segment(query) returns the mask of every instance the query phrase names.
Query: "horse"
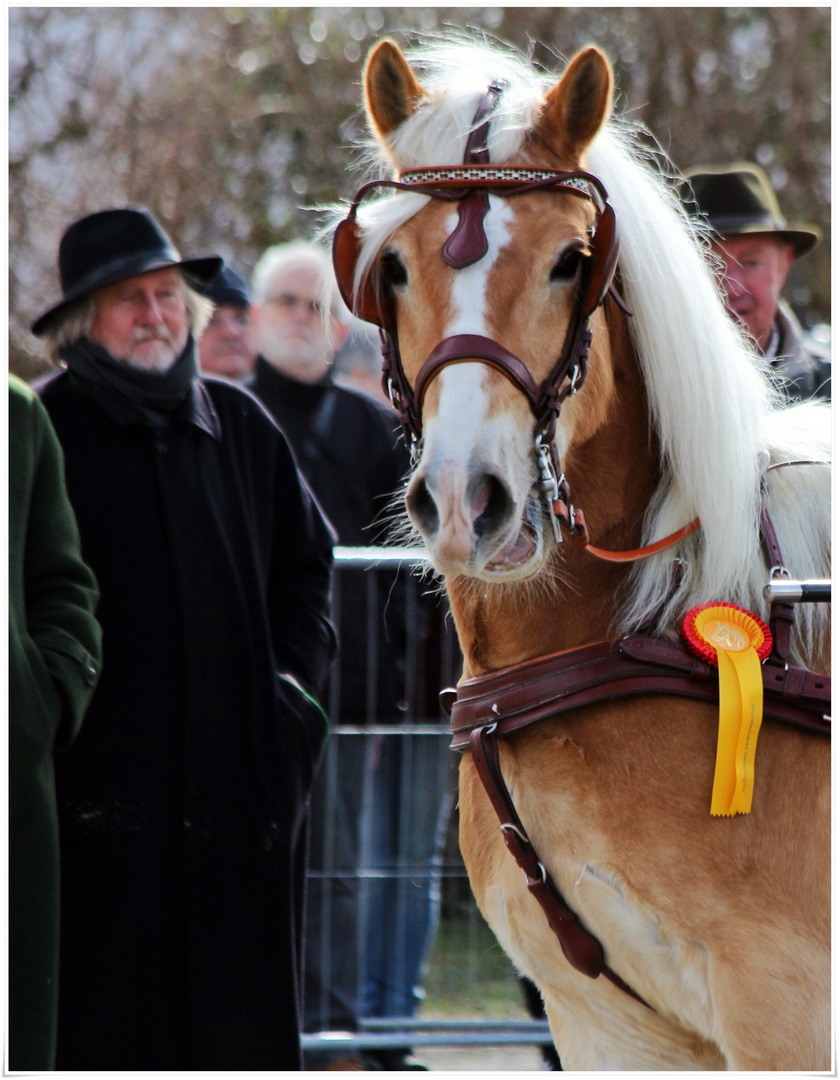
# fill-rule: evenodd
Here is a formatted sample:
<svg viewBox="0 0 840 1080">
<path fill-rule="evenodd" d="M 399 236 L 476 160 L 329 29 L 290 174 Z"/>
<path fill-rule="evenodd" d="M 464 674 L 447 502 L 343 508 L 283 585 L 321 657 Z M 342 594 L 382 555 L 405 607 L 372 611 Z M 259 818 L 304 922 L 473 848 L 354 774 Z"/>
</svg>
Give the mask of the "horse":
<svg viewBox="0 0 840 1080">
<path fill-rule="evenodd" d="M 830 574 L 830 409 L 812 402 L 785 407 L 765 368 L 725 311 L 706 234 L 683 210 L 666 167 L 629 124 L 611 115 L 615 81 L 609 60 L 595 45 L 578 52 L 560 77 L 541 73 L 514 51 L 470 39 L 427 43 L 408 54 L 386 38 L 372 48 L 364 70 L 364 106 L 381 177 L 365 186 L 333 236 L 339 289 L 358 315 L 385 328 L 386 380 L 416 459 L 405 493 L 406 510 L 447 590 L 464 660 L 460 693 L 504 671 L 526 680 L 534 665 L 644 632 L 661 650 L 676 649 L 688 610 L 725 601 L 769 621 L 761 521 L 770 517 L 785 571 L 799 577 Z M 719 712 L 716 683 L 706 699 L 642 691 L 565 710 L 542 701 L 542 719 L 496 740 L 496 765 L 515 817 L 502 825 L 473 753 L 464 753 L 459 770 L 460 845 L 478 906 L 516 968 L 538 985 L 564 1069 L 821 1070 L 830 1068 L 830 741 L 766 715 L 756 744 L 754 797 L 749 812 L 710 814 Z M 510 852 L 523 838 L 531 842 L 536 876 L 549 877 L 575 920 L 600 945 L 610 980 L 571 964 Z M 820 676 L 829 673 L 828 606 L 798 607 L 784 658 Z"/>
</svg>

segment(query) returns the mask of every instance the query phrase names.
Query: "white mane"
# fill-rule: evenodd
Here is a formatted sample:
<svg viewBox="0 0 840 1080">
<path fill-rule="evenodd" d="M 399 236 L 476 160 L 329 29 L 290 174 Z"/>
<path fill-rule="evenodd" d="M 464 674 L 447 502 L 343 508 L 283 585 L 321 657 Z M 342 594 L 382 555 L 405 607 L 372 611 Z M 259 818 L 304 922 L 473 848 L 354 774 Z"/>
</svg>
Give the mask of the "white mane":
<svg viewBox="0 0 840 1080">
<path fill-rule="evenodd" d="M 634 144 L 635 136 L 618 121 L 609 121 L 589 150 L 587 167 L 603 181 L 616 212 L 621 238 L 619 273 L 624 297 L 633 314 L 629 324 L 646 383 L 652 416 L 662 447 L 662 479 L 645 523 L 645 543 L 666 536 L 698 515 L 704 527 L 679 547 L 637 564 L 615 629 L 620 633 L 633 629 L 650 612 L 664 605 L 659 632 L 676 635 L 683 613 L 698 602 L 729 600 L 768 617 L 761 591 L 769 576 L 758 542 L 759 470 L 768 452 L 773 462 L 801 459 L 831 459 L 830 407 L 816 403 L 784 408 L 757 360 L 726 314 L 700 238 L 692 228 L 660 172 Z M 541 75 L 514 52 L 461 42 L 428 45 L 408 56 L 430 96 L 387 144 L 387 156 L 397 169 L 460 163 L 477 103 L 492 80 L 501 77 L 508 82 L 492 121 L 489 148 L 492 163 L 513 159 L 556 78 Z M 767 474 L 767 503 L 788 568 L 794 577 L 830 576 L 830 469 L 820 466 L 780 468 Z M 410 193 L 390 195 L 360 209 L 365 238 L 357 272 L 357 284 L 394 231 L 424 205 L 426 197 Z M 815 653 L 828 626 L 828 607 L 804 604 L 797 610 L 795 648 L 800 663 Z M 687 563 L 680 589 L 668 602 L 674 552 Z"/>
</svg>

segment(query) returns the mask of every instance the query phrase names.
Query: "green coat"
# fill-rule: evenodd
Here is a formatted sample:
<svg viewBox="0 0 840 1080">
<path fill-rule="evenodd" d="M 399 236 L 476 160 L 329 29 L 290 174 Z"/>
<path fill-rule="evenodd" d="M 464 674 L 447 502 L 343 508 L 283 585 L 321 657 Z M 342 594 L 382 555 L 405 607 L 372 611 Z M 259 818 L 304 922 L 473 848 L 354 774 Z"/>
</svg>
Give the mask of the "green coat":
<svg viewBox="0 0 840 1080">
<path fill-rule="evenodd" d="M 62 452 L 47 414 L 38 397 L 19 379 L 9 376 L 9 912 L 9 1063 L 12 1070 L 48 1070 L 54 1068 L 57 993 L 59 913 L 59 848 L 52 748 L 67 746 L 76 735 L 99 675 L 101 632 L 94 615 L 99 592 L 92 572 L 81 559 L 78 528 L 66 493 Z"/>
</svg>

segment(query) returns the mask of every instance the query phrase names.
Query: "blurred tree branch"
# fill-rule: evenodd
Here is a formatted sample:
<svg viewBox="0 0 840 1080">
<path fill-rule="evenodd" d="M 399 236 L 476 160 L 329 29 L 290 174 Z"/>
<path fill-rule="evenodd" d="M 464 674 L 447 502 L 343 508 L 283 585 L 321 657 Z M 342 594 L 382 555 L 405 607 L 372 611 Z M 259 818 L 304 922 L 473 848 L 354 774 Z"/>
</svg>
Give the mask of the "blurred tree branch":
<svg viewBox="0 0 840 1080">
<path fill-rule="evenodd" d="M 756 159 L 769 171 L 788 217 L 830 226 L 830 8 L 556 8 L 15 8 L 9 11 L 10 324 L 12 367 L 28 375 L 38 367 L 38 344 L 27 331 L 32 318 L 59 295 L 54 263 L 60 235 L 71 219 L 105 206 L 132 203 L 150 206 L 186 252 L 225 254 L 247 274 L 266 245 L 314 233 L 319 221 L 311 209 L 349 196 L 357 182 L 355 142 L 363 132 L 359 85 L 364 57 L 371 44 L 386 33 L 403 41 L 416 32 L 474 29 L 514 45 L 554 71 L 582 45 L 594 41 L 604 47 L 616 67 L 619 112 L 647 127 L 679 169 L 701 161 Z M 794 269 L 790 294 L 806 321 L 828 320 L 830 308 L 830 245 L 826 242 Z"/>
</svg>

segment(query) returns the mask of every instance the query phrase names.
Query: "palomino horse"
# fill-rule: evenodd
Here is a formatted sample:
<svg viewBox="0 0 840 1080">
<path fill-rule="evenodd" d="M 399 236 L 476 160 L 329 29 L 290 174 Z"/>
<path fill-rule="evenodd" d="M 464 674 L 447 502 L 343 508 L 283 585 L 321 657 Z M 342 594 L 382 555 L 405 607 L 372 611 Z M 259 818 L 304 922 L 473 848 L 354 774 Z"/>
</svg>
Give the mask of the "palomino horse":
<svg viewBox="0 0 840 1080">
<path fill-rule="evenodd" d="M 514 693 L 529 693 L 534 658 L 612 641 L 618 650 L 640 638 L 676 656 L 684 614 L 698 605 L 729 601 L 780 627 L 761 594 L 770 572 L 759 537 L 764 506 L 775 529 L 772 546 L 794 577 L 829 576 L 829 410 L 811 403 L 786 409 L 727 316 L 702 246 L 668 186 L 610 114 L 612 68 L 595 47 L 578 53 L 556 86 L 511 53 L 467 43 L 432 46 L 417 53 L 413 68 L 395 43 L 382 41 L 368 58 L 364 84 L 370 128 L 395 179 L 374 183 L 381 197 L 354 207 L 333 241 L 338 283 L 357 313 L 385 327 L 388 381 L 418 461 L 407 489 L 407 509 L 447 587 L 464 657 L 459 699 L 488 685 L 486 738 L 498 709 L 487 674 L 513 670 Z M 751 812 L 710 815 L 719 710 L 717 681 L 706 698 L 648 692 L 590 701 L 563 713 L 552 698 L 540 703 L 542 720 L 494 740 L 504 795 L 489 799 L 474 753 L 464 753 L 460 775 L 461 846 L 479 907 L 517 968 L 539 985 L 563 1066 L 569 1069 L 828 1069 L 830 1064 L 829 740 L 780 721 L 765 692 Z M 820 605 L 801 605 L 775 672 L 789 690 L 828 671 L 828 615 Z M 606 963 L 587 971 L 574 942 L 560 945 L 535 897 L 545 886 L 543 867 Z M 695 660 L 690 678 L 708 677 L 711 667 Z M 524 878 L 507 847 L 532 868 Z M 569 493 L 585 511 L 586 535 Z"/>
</svg>

